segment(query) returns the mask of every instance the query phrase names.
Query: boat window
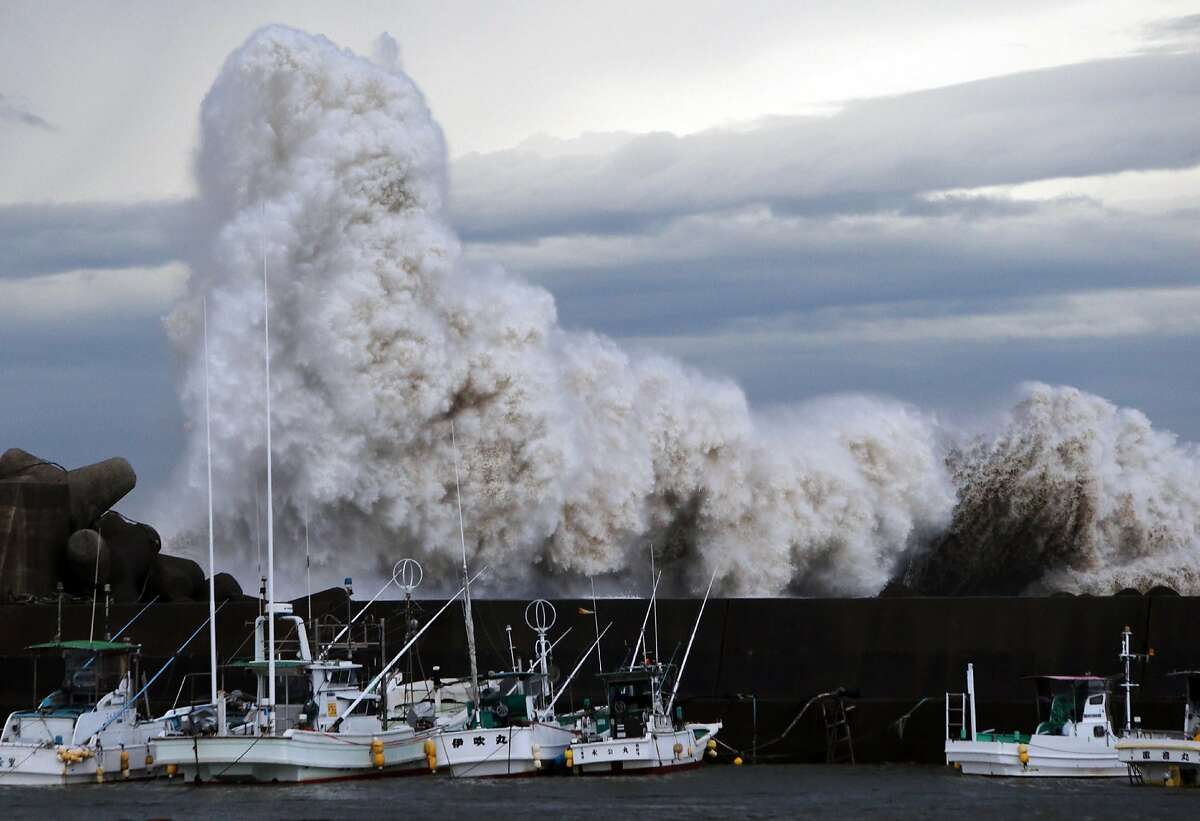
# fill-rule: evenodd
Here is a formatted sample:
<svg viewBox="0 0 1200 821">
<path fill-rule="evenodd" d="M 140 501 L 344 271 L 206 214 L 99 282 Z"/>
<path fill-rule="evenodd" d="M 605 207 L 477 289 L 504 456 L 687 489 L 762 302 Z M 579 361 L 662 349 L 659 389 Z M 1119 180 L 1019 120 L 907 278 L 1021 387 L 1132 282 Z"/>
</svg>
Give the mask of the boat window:
<svg viewBox="0 0 1200 821">
<path fill-rule="evenodd" d="M 357 705 L 351 714 L 354 715 L 375 715 L 375 702 L 365 699 Z"/>
<path fill-rule="evenodd" d="M 327 680 L 330 684 L 337 685 L 352 685 L 356 683 L 355 672 L 353 669 L 336 669 L 328 671 L 327 676 Z"/>
<path fill-rule="evenodd" d="M 1103 695 L 1093 695 L 1088 700 L 1088 705 L 1098 705 L 1102 704 L 1104 699 Z"/>
</svg>

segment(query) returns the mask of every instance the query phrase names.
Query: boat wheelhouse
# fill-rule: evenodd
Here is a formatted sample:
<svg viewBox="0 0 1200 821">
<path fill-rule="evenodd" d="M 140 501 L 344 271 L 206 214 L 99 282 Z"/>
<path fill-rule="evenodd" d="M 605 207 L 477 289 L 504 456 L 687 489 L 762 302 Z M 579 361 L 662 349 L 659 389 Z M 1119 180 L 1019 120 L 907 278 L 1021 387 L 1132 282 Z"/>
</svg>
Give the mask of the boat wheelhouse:
<svg viewBox="0 0 1200 821">
<path fill-rule="evenodd" d="M 61 652 L 65 671 L 61 686 L 44 698 L 34 710 L 18 711 L 9 715 L 0 733 L 0 785 L 55 785 L 150 777 L 153 773 L 148 740 L 162 730 L 162 720 L 152 720 L 133 703 L 140 647 L 129 642 L 78 640 L 43 643 L 28 648 L 40 652 Z"/>
<path fill-rule="evenodd" d="M 1131 780 L 1135 783 L 1162 786 L 1200 786 L 1200 670 L 1185 670 L 1167 674 L 1183 681 L 1185 693 L 1182 731 L 1147 730 L 1136 727 L 1127 732 L 1116 745 L 1119 759 L 1127 766 Z"/>
<path fill-rule="evenodd" d="M 1099 676 L 1042 675 L 1026 677 L 1036 686 L 1037 723 L 1032 733 L 979 730 L 977 726 L 973 664 L 967 664 L 967 693 L 946 693 L 946 762 L 969 774 L 1028 777 L 1116 777 L 1125 775 L 1124 765 L 1116 758 L 1116 740 L 1109 711 L 1111 695 L 1110 678 Z"/>
</svg>

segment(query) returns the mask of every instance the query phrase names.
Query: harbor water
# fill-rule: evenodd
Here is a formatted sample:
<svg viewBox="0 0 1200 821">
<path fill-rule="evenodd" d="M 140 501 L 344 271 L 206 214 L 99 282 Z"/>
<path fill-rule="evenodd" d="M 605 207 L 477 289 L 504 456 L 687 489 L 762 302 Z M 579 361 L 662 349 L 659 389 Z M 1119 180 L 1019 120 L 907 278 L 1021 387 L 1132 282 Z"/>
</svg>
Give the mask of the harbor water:
<svg viewBox="0 0 1200 821">
<path fill-rule="evenodd" d="M 1193 817 L 1200 806 L 1200 791 L 1136 787 L 1123 780 L 996 779 L 964 776 L 948 768 L 910 765 L 846 766 L 799 765 L 715 766 L 668 775 L 595 778 L 566 776 L 507 780 L 455 780 L 445 777 L 418 777 L 296 786 L 192 786 L 164 781 L 57 788 L 0 787 L 0 817 L 7 819 L 227 819 L 335 819 L 436 818 L 442 820 L 618 818 L 677 819 L 858 818 L 905 819 L 1053 818 L 1088 819 L 1157 819 Z"/>
</svg>

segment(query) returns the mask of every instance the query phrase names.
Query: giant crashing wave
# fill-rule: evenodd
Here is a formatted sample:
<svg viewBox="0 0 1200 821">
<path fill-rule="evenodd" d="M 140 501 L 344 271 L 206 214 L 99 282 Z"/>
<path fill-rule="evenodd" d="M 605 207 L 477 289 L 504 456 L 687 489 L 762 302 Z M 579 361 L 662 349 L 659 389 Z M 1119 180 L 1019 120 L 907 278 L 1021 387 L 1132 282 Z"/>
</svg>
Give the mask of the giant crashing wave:
<svg viewBox="0 0 1200 821">
<path fill-rule="evenodd" d="M 196 170 L 201 237 L 185 296 L 167 321 L 181 363 L 181 399 L 192 434 L 162 517 L 176 524 L 173 549 L 198 555 L 203 531 L 204 387 L 201 299 L 207 297 L 217 544 L 245 581 L 262 563 L 264 444 L 263 265 L 269 270 L 277 572 L 294 591 L 302 578 L 306 522 L 310 524 L 316 576 L 385 578 L 397 557 L 416 555 L 439 588 L 451 588 L 461 559 L 451 422 L 458 440 L 467 549 L 473 566 L 491 566 L 490 590 L 508 593 L 580 591 L 592 575 L 606 592 L 645 592 L 647 546 L 653 545 L 669 591 L 701 591 L 714 571 L 724 595 L 872 595 L 897 573 L 922 592 L 1060 587 L 1101 591 L 1157 580 L 1200 593 L 1195 554 L 1200 503 L 1183 476 L 1196 476 L 1197 453 L 1150 429 L 1144 417 L 1073 390 L 1031 385 L 1001 432 L 966 444 L 932 416 L 903 403 L 874 397 L 839 397 L 809 402 L 767 419 L 752 412 L 741 389 L 660 356 L 630 354 L 605 337 L 562 329 L 550 293 L 496 267 L 470 266 L 444 212 L 447 190 L 446 146 L 418 88 L 392 63 L 362 58 L 320 37 L 273 25 L 258 31 L 230 55 L 203 104 Z"/>
</svg>

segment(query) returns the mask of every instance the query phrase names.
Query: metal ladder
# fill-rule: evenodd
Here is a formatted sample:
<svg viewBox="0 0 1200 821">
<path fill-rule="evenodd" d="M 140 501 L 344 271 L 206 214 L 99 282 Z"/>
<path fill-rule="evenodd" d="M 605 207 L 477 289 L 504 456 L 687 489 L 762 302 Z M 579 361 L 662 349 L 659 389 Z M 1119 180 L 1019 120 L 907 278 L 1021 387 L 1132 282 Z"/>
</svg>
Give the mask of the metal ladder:
<svg viewBox="0 0 1200 821">
<path fill-rule="evenodd" d="M 855 764 L 852 736 L 848 718 L 849 711 L 853 710 L 854 706 L 846 707 L 844 699 L 840 697 L 827 697 L 821 701 L 822 714 L 825 728 L 827 751 L 827 763 L 831 764 L 844 763 Z"/>
<path fill-rule="evenodd" d="M 945 702 L 945 717 L 946 739 L 951 740 L 964 740 L 968 737 L 965 730 L 967 703 L 967 693 L 946 693 Z"/>
</svg>

